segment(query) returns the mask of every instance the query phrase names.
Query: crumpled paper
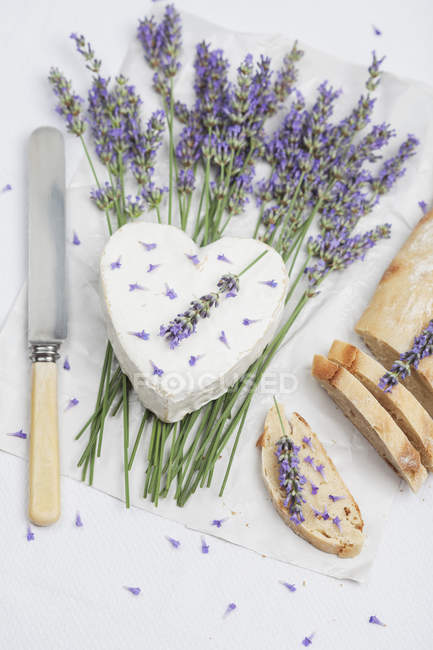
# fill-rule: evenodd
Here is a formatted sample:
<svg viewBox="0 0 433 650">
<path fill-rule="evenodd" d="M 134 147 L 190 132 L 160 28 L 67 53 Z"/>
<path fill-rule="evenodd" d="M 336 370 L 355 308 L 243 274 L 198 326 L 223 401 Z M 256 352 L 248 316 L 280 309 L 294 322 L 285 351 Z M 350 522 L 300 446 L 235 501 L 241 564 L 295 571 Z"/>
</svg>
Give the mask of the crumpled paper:
<svg viewBox="0 0 433 650">
<path fill-rule="evenodd" d="M 212 534 L 265 555 L 333 576 L 363 581 L 371 568 L 400 480 L 342 414 L 309 375 L 313 353 L 326 353 L 334 337 L 360 344 L 352 328 L 368 302 L 384 270 L 421 215 L 418 200 L 430 202 L 433 172 L 433 91 L 429 87 L 385 74 L 379 91 L 374 122 L 389 121 L 399 133 L 386 155 L 393 155 L 407 132 L 414 132 L 422 142 L 417 156 L 409 161 L 407 174 L 363 222 L 364 230 L 384 221 L 393 223 L 393 236 L 368 253 L 367 260 L 327 279 L 319 296 L 313 299 L 299 317 L 253 399 L 224 496 L 217 497 L 231 448 L 230 443 L 216 468 L 212 488 L 199 490 L 182 509 L 170 498 L 161 500 L 158 509 L 142 498 L 148 431 L 139 448 L 130 479 L 132 504 L 208 534 Z M 354 559 L 342 559 L 323 553 L 292 533 L 274 511 L 260 475 L 260 455 L 255 445 L 274 393 L 284 405 L 288 415 L 293 409 L 302 414 L 316 431 L 359 505 L 365 522 L 366 542 L 362 553 Z M 62 349 L 62 360 L 59 364 L 59 401 L 62 474 L 80 480 L 80 471 L 76 465 L 84 444 L 73 439 L 92 411 L 106 342 L 98 289 L 98 259 L 107 237 L 103 215 L 88 201 L 92 178 L 83 160 L 67 192 L 70 334 Z M 4 434 L 20 429 L 29 430 L 30 365 L 27 355 L 26 324 L 26 295 L 23 287 L 0 335 L 0 448 L 23 458 L 27 456 L 27 442 Z M 184 42 L 183 67 L 176 82 L 176 96 L 191 104 L 192 98 L 193 55 L 195 44 L 203 39 L 224 50 L 235 69 L 246 53 L 270 55 L 276 66 L 293 43 L 282 35 L 241 34 L 224 29 L 183 13 Z M 366 69 L 334 58 L 301 43 L 306 53 L 300 64 L 299 88 L 311 102 L 316 88 L 325 79 L 344 90 L 334 119 L 348 112 L 364 89 Z M 102 459 L 96 463 L 94 487 L 123 500 L 122 433 L 121 417 L 114 417 L 105 428 Z M 139 43 L 132 42 L 122 69 L 143 97 L 145 118 L 159 106 L 159 99 L 151 89 L 151 72 L 144 62 Z M 250 237 L 258 213 L 252 204 L 245 215 L 233 220 L 226 234 Z M 131 409 L 132 439 L 138 427 L 141 406 L 135 402 Z M 72 245 L 73 231 L 79 235 L 81 246 Z M 66 409 L 71 398 L 78 398 L 79 405 Z M 220 528 L 211 525 L 213 519 L 224 519 Z M 66 355 L 72 368 L 68 371 L 62 367 Z M 101 179 L 105 180 L 103 168 L 96 166 Z M 167 161 L 167 149 L 159 156 Z"/>
</svg>

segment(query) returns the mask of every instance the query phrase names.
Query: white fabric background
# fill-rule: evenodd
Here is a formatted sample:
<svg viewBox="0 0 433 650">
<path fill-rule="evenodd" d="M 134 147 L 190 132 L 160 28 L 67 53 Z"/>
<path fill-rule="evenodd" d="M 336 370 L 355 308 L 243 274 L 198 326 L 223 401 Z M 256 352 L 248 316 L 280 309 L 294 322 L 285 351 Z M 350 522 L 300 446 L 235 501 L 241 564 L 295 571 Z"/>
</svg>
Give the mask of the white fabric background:
<svg viewBox="0 0 433 650">
<path fill-rule="evenodd" d="M 418 500 L 405 490 L 396 501 L 369 585 L 361 586 L 339 582 L 268 560 L 212 538 L 209 557 L 200 554 L 200 536 L 174 524 L 139 511 L 124 512 L 120 503 L 66 479 L 63 483 L 63 519 L 51 530 L 37 530 L 34 543 L 25 541 L 25 464 L 4 454 L 0 455 L 2 514 L 0 525 L 2 553 L 1 610 L 2 646 L 9 648 L 131 648 L 141 642 L 157 648 L 209 647 L 236 648 L 243 644 L 259 649 L 266 643 L 298 648 L 303 637 L 316 629 L 315 647 L 428 648 L 432 627 L 426 616 L 429 584 L 429 521 L 430 481 Z M 82 72 L 64 41 L 71 28 L 85 31 L 98 45 L 109 68 L 117 69 L 137 20 L 149 7 L 129 2 L 127 12 L 117 5 L 107 8 L 96 2 L 91 8 L 80 2 L 60 8 L 52 15 L 49 3 L 15 3 L 3 13 L 1 51 L 3 64 L 4 102 L 2 106 L 2 152 L 0 160 L 0 185 L 11 182 L 15 191 L 0 197 L 1 261 L 1 307 L 5 316 L 23 279 L 25 210 L 24 205 L 23 151 L 28 132 L 41 122 L 53 122 L 51 96 L 42 90 L 47 66 L 54 61 L 66 66 L 77 79 Z M 365 2 L 362 17 L 352 15 L 344 3 L 329 3 L 321 16 L 319 3 L 314 7 L 315 25 L 311 23 L 312 12 L 286 2 L 266 3 L 266 15 L 262 6 L 244 4 L 179 2 L 179 6 L 237 29 L 283 31 L 324 49 L 364 63 L 372 46 L 389 53 L 388 70 L 430 81 L 427 37 L 432 20 L 426 3 L 414 3 L 408 16 L 401 5 L 380 13 Z M 144 592 L 137 600 L 121 589 L 122 584 L 140 585 Z M 374 612 L 389 624 L 385 630 L 367 624 L 368 616 Z M 68 162 L 72 171 L 80 153 L 69 138 Z M 182 547 L 175 552 L 162 537 L 167 533 L 182 540 Z M 239 609 L 224 621 L 221 617 L 229 601 L 236 601 Z M 298 591 L 292 595 L 277 583 L 279 579 L 297 583 Z M 80 510 L 86 527 L 77 530 L 73 525 L 76 508 Z M 371 21 L 385 31 L 380 39 L 372 37 Z"/>
</svg>

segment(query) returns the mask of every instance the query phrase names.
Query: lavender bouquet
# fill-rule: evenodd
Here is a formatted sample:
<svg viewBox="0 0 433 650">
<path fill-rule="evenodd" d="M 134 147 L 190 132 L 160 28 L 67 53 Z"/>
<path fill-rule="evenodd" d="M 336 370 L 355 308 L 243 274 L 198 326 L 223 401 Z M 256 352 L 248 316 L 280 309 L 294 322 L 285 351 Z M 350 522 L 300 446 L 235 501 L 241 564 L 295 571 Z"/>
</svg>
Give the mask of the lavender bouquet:
<svg viewBox="0 0 433 650">
<path fill-rule="evenodd" d="M 220 238 L 233 218 L 243 213 L 250 202 L 259 207 L 254 236 L 273 246 L 283 257 L 292 280 L 287 298 L 288 307 L 281 327 L 262 355 L 227 393 L 174 424 L 165 424 L 145 409 L 134 443 L 130 444 L 129 417 L 130 382 L 116 363 L 111 346 L 107 345 L 94 411 L 76 437 L 89 436 L 79 462 L 83 478 L 92 483 L 96 458 L 101 456 L 105 422 L 108 415 L 123 411 L 125 498 L 129 507 L 129 474 L 144 432 L 149 434 L 144 495 L 156 503 L 173 489 L 177 504 L 181 507 L 198 488 L 211 485 L 216 464 L 226 446 L 234 439 L 220 493 L 225 489 L 249 407 L 260 381 L 296 319 L 332 271 L 341 271 L 364 256 L 381 239 L 390 237 L 390 223 L 360 233 L 357 223 L 372 210 L 403 173 L 406 160 L 415 153 L 418 142 L 411 134 L 402 142 L 396 155 L 383 160 L 381 152 L 396 134 L 389 124 L 372 124 L 372 116 L 382 61 L 373 54 L 366 81 L 366 90 L 344 120 L 333 120 L 334 108 L 341 92 L 325 81 L 319 87 L 312 103 L 295 88 L 302 52 L 295 43 L 276 70 L 271 67 L 271 59 L 262 55 L 256 62 L 249 53 L 239 64 L 234 80 L 223 51 L 203 41 L 196 46 L 194 88 L 195 100 L 190 107 L 176 99 L 176 77 L 181 67 L 182 29 L 180 16 L 173 5 L 168 5 L 159 23 L 153 16 L 139 21 L 137 35 L 143 49 L 144 62 L 154 70 L 153 87 L 160 97 L 161 107 L 145 121 L 142 117 L 142 101 L 127 78 L 121 75 L 111 80 L 101 75 L 102 64 L 84 36 L 71 35 L 91 75 L 87 104 L 73 90 L 70 82 L 54 67 L 48 77 L 57 98 L 57 112 L 64 118 L 68 131 L 80 139 L 96 183 L 90 198 L 105 215 L 108 234 L 125 223 L 143 216 L 188 230 L 201 246 Z M 168 143 L 169 163 L 166 184 L 155 183 L 156 155 L 164 140 Z M 97 175 L 85 137 L 86 134 L 106 172 L 103 179 Z M 255 179 L 257 169 L 267 164 L 267 177 Z M 125 189 L 134 183 L 134 193 Z M 310 235 L 314 223 L 317 235 Z"/>
</svg>

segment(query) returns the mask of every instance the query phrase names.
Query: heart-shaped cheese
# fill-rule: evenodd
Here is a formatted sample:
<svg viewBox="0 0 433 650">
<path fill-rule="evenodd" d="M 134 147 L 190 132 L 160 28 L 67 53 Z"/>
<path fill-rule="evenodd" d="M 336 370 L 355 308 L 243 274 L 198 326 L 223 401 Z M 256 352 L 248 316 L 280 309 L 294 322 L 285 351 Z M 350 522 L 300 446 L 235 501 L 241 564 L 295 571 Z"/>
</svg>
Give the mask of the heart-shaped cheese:
<svg viewBox="0 0 433 650">
<path fill-rule="evenodd" d="M 287 286 L 287 273 L 280 255 L 272 248 L 257 240 L 226 237 L 200 249 L 182 230 L 172 226 L 143 222 L 136 222 L 121 227 L 109 240 L 102 255 L 100 268 L 109 339 L 122 369 L 129 378 L 141 402 L 165 422 L 174 422 L 224 393 L 237 381 L 260 355 L 275 333 L 283 309 Z M 218 306 L 211 308 L 209 318 L 199 320 L 195 332 L 173 349 L 159 329 L 188 308 L 190 301 L 217 290 L 217 281 L 226 273 L 238 274 L 264 251 L 268 253 L 239 278 L 240 286 L 237 295 L 222 296 Z"/>
</svg>

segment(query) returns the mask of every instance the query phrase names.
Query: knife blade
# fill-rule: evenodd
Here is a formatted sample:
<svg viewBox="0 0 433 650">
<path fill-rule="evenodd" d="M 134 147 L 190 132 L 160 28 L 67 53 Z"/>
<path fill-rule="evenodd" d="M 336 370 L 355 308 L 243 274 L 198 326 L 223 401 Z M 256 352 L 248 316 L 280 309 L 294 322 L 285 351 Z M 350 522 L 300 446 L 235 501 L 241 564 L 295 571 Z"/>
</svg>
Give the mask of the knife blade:
<svg viewBox="0 0 433 650">
<path fill-rule="evenodd" d="M 40 127 L 31 134 L 28 155 L 28 223 L 29 231 L 28 254 L 28 335 L 30 355 L 32 362 L 32 384 L 29 469 L 29 519 L 37 525 L 48 525 L 55 522 L 60 516 L 60 484 L 57 397 L 57 375 L 56 362 L 60 345 L 67 335 L 67 314 L 65 289 L 65 178 L 64 143 L 61 132 L 50 127 Z"/>
</svg>

